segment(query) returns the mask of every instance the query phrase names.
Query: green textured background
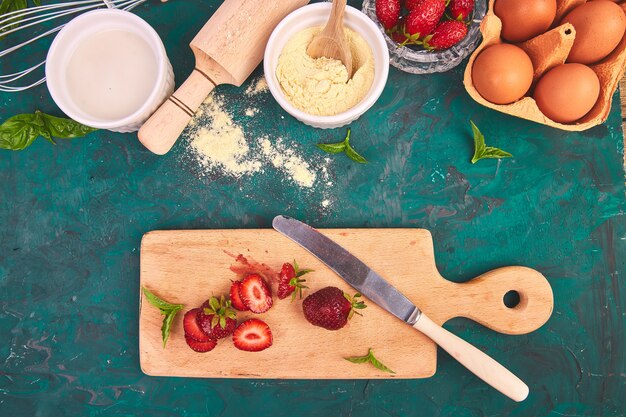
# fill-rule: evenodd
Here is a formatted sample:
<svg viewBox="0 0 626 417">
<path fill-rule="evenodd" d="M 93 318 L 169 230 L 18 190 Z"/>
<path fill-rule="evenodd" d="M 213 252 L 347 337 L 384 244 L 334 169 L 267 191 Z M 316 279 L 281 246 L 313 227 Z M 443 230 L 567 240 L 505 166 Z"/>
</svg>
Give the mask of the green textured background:
<svg viewBox="0 0 626 417">
<path fill-rule="evenodd" d="M 462 68 L 443 75 L 414 76 L 392 69 L 385 92 L 375 106 L 353 125 L 353 143 L 372 163 L 361 167 L 338 155 L 328 169 L 336 185 L 303 191 L 272 172 L 238 180 L 221 176 L 198 177 L 197 166 L 188 157 L 184 139 L 167 155 L 159 158 L 145 150 L 132 134 L 116 134 L 104 131 L 53 146 L 42 139 L 23 152 L 0 151 L 0 404 L 1 416 L 375 416 L 623 416 L 626 412 L 624 300 L 625 249 L 623 147 L 618 95 L 607 123 L 583 133 L 567 133 L 496 113 L 474 103 L 462 88 Z M 429 379 L 409 381 L 319 381 L 213 380 L 147 377 L 140 372 L 138 358 L 139 241 L 144 233 L 154 229 L 270 227 L 271 218 L 283 212 L 322 227 L 420 227 L 432 230 L 439 269 L 445 277 L 461 282 L 498 266 L 519 264 L 538 269 L 549 278 L 555 293 L 554 315 L 542 329 L 525 336 L 503 336 L 464 319 L 453 320 L 446 327 L 493 355 L 526 381 L 532 392 L 524 403 L 515 404 L 482 383 L 440 350 L 437 375 Z M 186 46 L 220 1 L 173 1 L 163 4 L 155 1 L 136 10 L 162 35 L 180 85 L 193 66 L 192 54 Z M 304 126 L 285 114 L 266 92 L 248 100 L 241 95 L 242 89 L 227 86 L 218 88 L 235 119 L 244 123 L 241 108 L 250 102 L 263 110 L 249 130 L 281 138 L 314 160 L 321 157 L 314 143 L 340 139 L 346 131 L 321 131 Z M 60 115 L 44 86 L 19 94 L 0 94 L 0 119 L 37 109 Z M 510 151 L 516 157 L 502 161 L 488 160 L 471 165 L 470 117 L 483 130 L 490 144 Z M 325 210 L 319 202 L 329 196 L 333 203 Z M 2 72 L 11 64 L 4 58 Z"/>
</svg>

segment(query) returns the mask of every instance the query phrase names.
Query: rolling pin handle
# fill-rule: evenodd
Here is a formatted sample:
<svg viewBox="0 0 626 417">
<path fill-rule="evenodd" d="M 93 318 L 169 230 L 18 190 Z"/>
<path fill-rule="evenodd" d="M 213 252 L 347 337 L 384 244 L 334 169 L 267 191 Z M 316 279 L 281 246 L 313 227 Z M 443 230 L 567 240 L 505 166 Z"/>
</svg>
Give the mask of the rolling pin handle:
<svg viewBox="0 0 626 417">
<path fill-rule="evenodd" d="M 156 154 L 163 155 L 169 151 L 190 121 L 200 105 L 217 84 L 206 74 L 195 68 L 190 76 L 157 110 L 143 125 L 140 129 L 138 135 L 140 141 L 147 149 Z"/>
</svg>

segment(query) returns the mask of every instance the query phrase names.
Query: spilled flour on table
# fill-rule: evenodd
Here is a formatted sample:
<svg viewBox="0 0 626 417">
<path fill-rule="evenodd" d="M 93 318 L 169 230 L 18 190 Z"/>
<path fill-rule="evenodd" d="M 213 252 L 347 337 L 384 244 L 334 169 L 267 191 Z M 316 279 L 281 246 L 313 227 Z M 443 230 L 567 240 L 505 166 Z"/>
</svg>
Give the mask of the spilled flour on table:
<svg viewBox="0 0 626 417">
<path fill-rule="evenodd" d="M 208 127 L 200 127 L 195 133 L 191 145 L 197 156 L 198 161 L 205 169 L 220 168 L 233 177 L 239 178 L 243 175 L 259 171 L 262 165 L 260 161 L 250 158 L 250 150 L 241 127 L 235 124 L 232 119 L 223 109 L 223 103 L 211 94 L 204 103 L 203 113 L 210 115 L 212 122 Z"/>
<path fill-rule="evenodd" d="M 316 175 L 307 162 L 292 149 L 287 149 L 283 143 L 282 138 L 278 138 L 273 146 L 268 137 L 264 137 L 259 140 L 263 154 L 271 163 L 273 166 L 285 174 L 302 187 L 312 187 L 316 179 Z"/>
<path fill-rule="evenodd" d="M 266 81 L 264 77 L 262 76 L 258 78 L 258 79 L 251 83 L 249 87 L 245 90 L 244 94 L 248 97 L 256 95 L 263 92 L 268 91 L 268 86 Z"/>
<path fill-rule="evenodd" d="M 231 177 L 239 181 L 241 191 L 258 181 L 250 182 L 249 179 L 266 176 L 270 178 L 277 176 L 285 185 L 290 184 L 315 197 L 320 209 L 325 210 L 332 208 L 333 199 L 330 195 L 332 183 L 329 167 L 333 160 L 324 154 L 304 155 L 299 144 L 286 136 L 271 135 L 272 127 L 267 128 L 267 117 L 276 117 L 263 114 L 261 109 L 252 103 L 248 106 L 239 107 L 236 103 L 227 102 L 228 97 L 212 92 L 201 106 L 190 125 L 189 134 L 189 152 L 183 157 L 198 166 L 193 170 L 202 178 Z M 262 76 L 249 86 L 244 95 L 258 94 L 268 88 Z M 237 123 L 237 117 L 241 122 Z"/>
</svg>

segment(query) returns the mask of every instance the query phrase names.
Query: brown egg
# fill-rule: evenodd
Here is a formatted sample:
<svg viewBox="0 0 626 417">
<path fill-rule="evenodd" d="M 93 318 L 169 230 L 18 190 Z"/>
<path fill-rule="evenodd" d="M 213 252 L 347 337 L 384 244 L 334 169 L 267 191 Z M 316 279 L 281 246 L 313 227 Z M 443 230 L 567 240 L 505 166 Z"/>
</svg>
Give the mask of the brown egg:
<svg viewBox="0 0 626 417">
<path fill-rule="evenodd" d="M 495 14 L 499 17 L 502 22 L 502 28 L 501 37 L 507 41 L 515 43 L 522 42 L 532 38 L 547 31 L 556 17 L 556 0 L 496 0 L 494 8 Z"/>
<path fill-rule="evenodd" d="M 555 122 L 564 123 L 571 123 L 581 118 L 591 110 L 599 97 L 600 85 L 598 78 L 594 71 L 585 65 L 576 63 L 569 63 L 560 65 L 547 72 L 539 81 L 534 89 L 534 97 L 541 112 Z"/>
<path fill-rule="evenodd" d="M 533 77 L 533 67 L 529 56 L 519 47 L 508 44 L 498 44 L 486 48 L 477 57 L 472 68 L 472 78 L 474 86 L 482 97 L 495 104 L 509 104 L 524 96 L 531 86 Z"/>
<path fill-rule="evenodd" d="M 564 17 L 561 23 L 569 22 L 574 26 L 576 33 L 574 44 L 567 58 L 567 62 L 590 64 L 598 61 L 604 58 L 612 52 L 620 42 L 626 29 L 626 16 L 621 7 L 609 0 L 585 3 L 577 7 Z"/>
</svg>

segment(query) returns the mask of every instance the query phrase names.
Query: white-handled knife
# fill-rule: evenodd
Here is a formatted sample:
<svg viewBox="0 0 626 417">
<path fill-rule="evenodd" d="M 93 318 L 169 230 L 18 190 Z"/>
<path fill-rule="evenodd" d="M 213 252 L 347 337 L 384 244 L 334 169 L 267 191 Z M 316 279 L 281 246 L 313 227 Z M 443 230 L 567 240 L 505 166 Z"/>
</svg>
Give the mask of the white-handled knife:
<svg viewBox="0 0 626 417">
<path fill-rule="evenodd" d="M 364 263 L 335 242 L 308 225 L 297 220 L 283 216 L 276 216 L 273 221 L 274 229 L 296 242 L 315 256 L 335 272 L 345 281 L 372 301 L 403 321 L 425 334 L 468 369 L 488 384 L 515 401 L 522 401 L 528 396 L 529 388 L 524 382 L 492 358 L 472 345 L 444 329 L 431 320 L 416 306 L 393 286 Z"/>
</svg>

